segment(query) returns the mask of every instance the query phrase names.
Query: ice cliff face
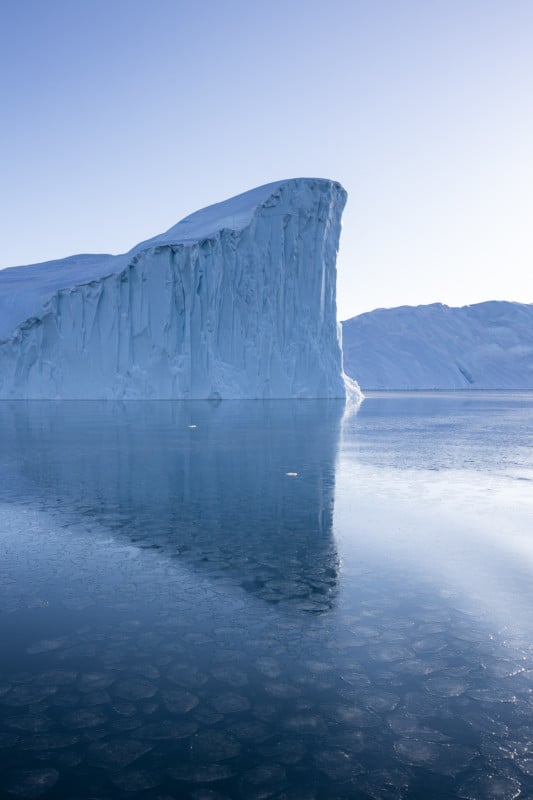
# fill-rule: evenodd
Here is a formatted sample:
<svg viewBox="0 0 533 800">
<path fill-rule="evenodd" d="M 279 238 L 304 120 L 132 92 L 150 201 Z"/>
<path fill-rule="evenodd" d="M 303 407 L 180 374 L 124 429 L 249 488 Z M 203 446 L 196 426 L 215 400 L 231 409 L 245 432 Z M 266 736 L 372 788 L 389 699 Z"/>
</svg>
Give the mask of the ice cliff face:
<svg viewBox="0 0 533 800">
<path fill-rule="evenodd" d="M 377 310 L 357 316 L 343 323 L 344 365 L 347 373 L 358 381 L 363 389 L 434 390 L 485 389 L 533 389 L 533 305 L 496 301 L 455 308 L 440 304 Z"/>
<path fill-rule="evenodd" d="M 346 193 L 338 183 L 317 179 L 294 179 L 260 187 L 191 215 L 160 236 L 139 244 L 123 256 L 82 255 L 58 261 L 0 271 L 0 398 L 198 398 L 320 398 L 345 396 L 339 331 L 336 320 L 336 256 Z"/>
</svg>

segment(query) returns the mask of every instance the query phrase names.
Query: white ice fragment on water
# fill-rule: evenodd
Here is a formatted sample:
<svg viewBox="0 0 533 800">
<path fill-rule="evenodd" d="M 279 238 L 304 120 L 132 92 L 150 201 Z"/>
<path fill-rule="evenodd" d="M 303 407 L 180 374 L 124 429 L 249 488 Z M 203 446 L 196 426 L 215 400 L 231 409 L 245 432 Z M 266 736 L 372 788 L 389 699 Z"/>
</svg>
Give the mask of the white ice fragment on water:
<svg viewBox="0 0 533 800">
<path fill-rule="evenodd" d="M 291 477 L 297 477 L 298 475 L 298 473 L 296 472 L 288 472 L 287 471 L 286 476 Z"/>
</svg>

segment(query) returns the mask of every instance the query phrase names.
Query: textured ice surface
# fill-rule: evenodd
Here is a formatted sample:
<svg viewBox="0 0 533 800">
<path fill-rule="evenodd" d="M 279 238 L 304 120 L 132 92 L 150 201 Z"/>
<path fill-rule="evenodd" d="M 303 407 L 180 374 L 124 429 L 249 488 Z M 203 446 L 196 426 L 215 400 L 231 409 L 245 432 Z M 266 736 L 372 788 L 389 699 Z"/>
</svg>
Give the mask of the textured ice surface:
<svg viewBox="0 0 533 800">
<path fill-rule="evenodd" d="M 364 390 L 390 389 L 394 390 L 425 389 L 457 390 L 462 389 L 533 389 L 533 305 L 505 302 L 487 302 L 454 309 L 442 304 L 374 310 L 343 322 L 344 365 L 348 375 L 357 380 Z"/>
<path fill-rule="evenodd" d="M 336 257 L 346 193 L 338 183 L 320 179 L 296 179 L 269 184 L 192 214 L 161 235 L 140 244 L 124 255 L 80 255 L 57 261 L 0 271 L 0 398 L 158 398 L 280 398 L 345 397 L 339 330 L 336 318 Z"/>
</svg>

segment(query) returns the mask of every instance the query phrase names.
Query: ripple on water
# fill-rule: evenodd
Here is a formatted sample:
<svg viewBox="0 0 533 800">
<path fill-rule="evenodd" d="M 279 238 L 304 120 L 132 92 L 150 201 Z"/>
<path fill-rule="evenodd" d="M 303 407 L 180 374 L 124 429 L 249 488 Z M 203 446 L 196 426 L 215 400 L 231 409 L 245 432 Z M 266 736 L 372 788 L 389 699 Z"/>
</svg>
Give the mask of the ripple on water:
<svg viewBox="0 0 533 800">
<path fill-rule="evenodd" d="M 161 692 L 161 696 L 164 706 L 168 712 L 175 714 L 183 714 L 187 713 L 196 707 L 200 703 L 198 696 L 184 689 L 173 688 L 171 689 L 166 689 Z"/>
<path fill-rule="evenodd" d="M 195 757 L 210 762 L 222 761 L 231 759 L 237 757 L 241 751 L 241 746 L 236 737 L 226 731 L 220 730 L 204 730 L 196 734 L 191 741 L 191 751 Z"/>
<path fill-rule="evenodd" d="M 214 708 L 221 714 L 230 714 L 242 712 L 249 710 L 251 706 L 250 702 L 247 697 L 233 693 L 227 693 L 217 696 L 216 696 L 210 700 Z"/>
<path fill-rule="evenodd" d="M 521 793 L 521 785 L 519 781 L 510 777 L 493 774 L 487 774 L 485 775 L 477 775 L 462 783 L 458 791 L 458 797 L 467 800 L 497 800 L 515 800 Z"/>
<path fill-rule="evenodd" d="M 237 774 L 237 770 L 230 765 L 213 763 L 201 764 L 181 764 L 167 770 L 167 774 L 175 781 L 182 781 L 198 783 L 212 783 L 228 779 L 233 777 Z"/>
<path fill-rule="evenodd" d="M 132 678 L 119 681 L 113 687 L 114 694 L 118 697 L 125 700 L 134 701 L 153 697 L 157 691 L 157 685 L 147 679 L 139 678 Z"/>
<path fill-rule="evenodd" d="M 88 749 L 88 762 L 94 766 L 106 768 L 117 769 L 126 767 L 133 763 L 144 755 L 152 750 L 152 746 L 144 742 L 140 742 L 129 739 L 117 739 L 119 738 L 93 743 Z"/>
<path fill-rule="evenodd" d="M 39 703 L 57 692 L 57 688 L 52 686 L 44 686 L 26 685 L 22 684 L 14 687 L 0 698 L 0 704 L 11 707 L 17 707 L 30 706 Z"/>
<path fill-rule="evenodd" d="M 7 792 L 12 795 L 24 798 L 35 798 L 39 797 L 53 787 L 57 782 L 59 778 L 59 772 L 52 768 L 44 768 L 46 769 L 26 770 L 17 771 L 9 775 L 4 785 Z"/>
<path fill-rule="evenodd" d="M 117 774 L 112 777 L 112 781 L 115 786 L 125 792 L 140 792 L 157 787 L 162 783 L 162 778 L 160 772 L 145 770 L 128 770 Z"/>
<path fill-rule="evenodd" d="M 187 738 L 193 735 L 198 730 L 198 726 L 196 722 L 190 719 L 182 720 L 164 720 L 144 725 L 135 731 L 135 737 L 138 738 L 156 741 L 161 740 L 177 740 Z"/>
</svg>

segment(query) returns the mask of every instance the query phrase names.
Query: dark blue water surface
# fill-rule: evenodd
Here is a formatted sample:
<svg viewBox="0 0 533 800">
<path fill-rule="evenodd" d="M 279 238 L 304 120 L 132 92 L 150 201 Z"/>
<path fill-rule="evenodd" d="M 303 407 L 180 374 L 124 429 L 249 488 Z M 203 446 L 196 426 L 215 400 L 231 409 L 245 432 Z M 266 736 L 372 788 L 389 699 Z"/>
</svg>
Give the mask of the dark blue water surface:
<svg viewBox="0 0 533 800">
<path fill-rule="evenodd" d="M 370 395 L 356 414 L 337 401 L 184 403 L 6 402 L 0 404 L 0 798 L 188 798 L 192 800 L 353 800 L 433 799 L 498 800 L 533 797 L 533 394 L 392 395 Z"/>
</svg>

